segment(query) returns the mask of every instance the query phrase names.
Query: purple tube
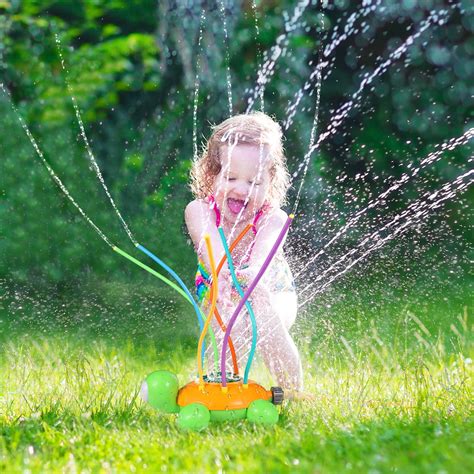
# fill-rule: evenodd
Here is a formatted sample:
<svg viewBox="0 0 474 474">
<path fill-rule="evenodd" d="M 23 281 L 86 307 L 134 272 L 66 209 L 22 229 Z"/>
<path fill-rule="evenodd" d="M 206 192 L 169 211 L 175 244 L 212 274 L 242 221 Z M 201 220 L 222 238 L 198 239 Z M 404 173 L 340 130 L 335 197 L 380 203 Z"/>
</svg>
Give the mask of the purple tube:
<svg viewBox="0 0 474 474">
<path fill-rule="evenodd" d="M 226 387 L 227 383 L 225 369 L 225 357 L 231 331 L 240 312 L 266 270 L 283 240 L 289 228 L 294 217 L 294 215 L 290 214 L 265 260 L 255 278 L 249 286 L 244 295 L 241 299 L 228 323 L 223 342 L 221 357 L 221 368 L 222 386 Z"/>
</svg>

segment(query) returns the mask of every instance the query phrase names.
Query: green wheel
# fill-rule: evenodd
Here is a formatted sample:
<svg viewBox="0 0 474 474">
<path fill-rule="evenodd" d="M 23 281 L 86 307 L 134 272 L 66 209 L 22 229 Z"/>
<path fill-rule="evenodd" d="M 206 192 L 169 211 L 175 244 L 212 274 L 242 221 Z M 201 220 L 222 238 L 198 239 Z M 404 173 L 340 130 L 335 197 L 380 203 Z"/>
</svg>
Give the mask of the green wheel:
<svg viewBox="0 0 474 474">
<path fill-rule="evenodd" d="M 141 395 L 143 400 L 147 402 L 153 407 L 166 413 L 177 413 L 180 411 L 176 401 L 177 394 L 179 389 L 179 385 L 177 377 L 173 373 L 166 371 L 157 371 L 148 375 L 141 387 Z"/>
<path fill-rule="evenodd" d="M 279 414 L 277 408 L 269 401 L 260 399 L 252 402 L 249 406 L 247 410 L 247 419 L 252 423 L 253 423 L 265 426 L 272 426 L 278 422 Z"/>
<path fill-rule="evenodd" d="M 186 406 L 182 407 L 179 413 L 177 422 L 180 429 L 187 431 L 201 431 L 207 428 L 209 424 L 210 420 L 210 413 L 207 407 L 202 404 L 198 403 L 193 403 Z"/>
</svg>

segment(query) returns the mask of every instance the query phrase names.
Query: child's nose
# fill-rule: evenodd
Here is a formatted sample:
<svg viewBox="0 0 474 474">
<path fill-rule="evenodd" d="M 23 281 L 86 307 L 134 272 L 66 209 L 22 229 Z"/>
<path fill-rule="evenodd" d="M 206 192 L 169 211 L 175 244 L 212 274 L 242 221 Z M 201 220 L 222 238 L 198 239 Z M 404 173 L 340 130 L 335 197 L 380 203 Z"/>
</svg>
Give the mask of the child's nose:
<svg viewBox="0 0 474 474">
<path fill-rule="evenodd" d="M 235 190 L 240 196 L 245 197 L 247 196 L 250 190 L 249 188 L 250 188 L 248 184 L 242 181 L 238 183 Z"/>
</svg>

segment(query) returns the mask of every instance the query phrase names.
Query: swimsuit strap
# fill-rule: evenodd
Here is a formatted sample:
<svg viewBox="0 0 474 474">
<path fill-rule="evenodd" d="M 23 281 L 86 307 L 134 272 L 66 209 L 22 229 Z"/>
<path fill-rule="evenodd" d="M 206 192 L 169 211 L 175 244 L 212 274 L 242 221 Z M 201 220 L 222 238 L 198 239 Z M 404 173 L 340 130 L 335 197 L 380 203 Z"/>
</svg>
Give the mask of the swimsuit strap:
<svg viewBox="0 0 474 474">
<path fill-rule="evenodd" d="M 216 227 L 220 227 L 221 215 L 216 202 L 214 196 L 211 194 L 208 199 L 209 201 L 210 209 L 213 209 L 215 213 L 216 219 Z"/>
<path fill-rule="evenodd" d="M 257 232 L 256 227 L 257 222 L 263 214 L 264 211 L 263 208 L 260 208 L 257 212 L 253 220 L 252 225 L 252 230 L 254 234 L 255 236 Z"/>
<path fill-rule="evenodd" d="M 256 228 L 256 225 L 258 221 L 261 217 L 267 210 L 270 207 L 266 202 L 257 212 L 253 220 L 252 225 L 252 230 L 255 236 L 257 232 Z"/>
</svg>

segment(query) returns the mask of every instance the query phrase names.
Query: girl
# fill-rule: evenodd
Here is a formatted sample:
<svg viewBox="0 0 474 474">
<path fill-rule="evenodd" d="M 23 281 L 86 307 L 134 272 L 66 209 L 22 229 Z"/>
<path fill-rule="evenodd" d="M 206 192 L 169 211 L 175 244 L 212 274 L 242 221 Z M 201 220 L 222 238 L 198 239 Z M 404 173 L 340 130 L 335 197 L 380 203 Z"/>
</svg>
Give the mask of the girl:
<svg viewBox="0 0 474 474">
<path fill-rule="evenodd" d="M 268 116 L 260 112 L 247 115 L 237 115 L 216 126 L 201 157 L 194 162 L 191 174 L 191 188 L 196 199 L 187 205 L 185 212 L 186 224 L 200 260 L 196 281 L 200 303 L 206 307 L 209 285 L 209 260 L 203 244 L 203 237 L 206 233 L 210 235 L 216 262 L 225 254 L 217 228 L 219 224 L 223 229 L 229 245 L 245 226 L 251 222 L 252 228 L 232 253 L 238 279 L 244 289 L 257 273 L 287 218 L 286 213 L 279 208 L 284 202 L 289 183 L 282 143 L 282 134 L 280 126 Z M 302 370 L 299 353 L 289 333 L 296 317 L 297 299 L 291 273 L 281 247 L 263 277 L 252 294 L 251 302 L 257 322 L 258 332 L 258 343 L 257 350 L 280 386 L 292 392 L 301 391 L 303 387 Z M 238 299 L 228 268 L 224 267 L 219 276 L 219 289 L 218 306 L 225 324 L 230 319 Z M 242 310 L 231 334 L 240 365 L 247 360 L 251 339 L 251 327 L 248 315 Z M 213 331 L 222 342 L 222 333 L 217 324 Z"/>
</svg>

